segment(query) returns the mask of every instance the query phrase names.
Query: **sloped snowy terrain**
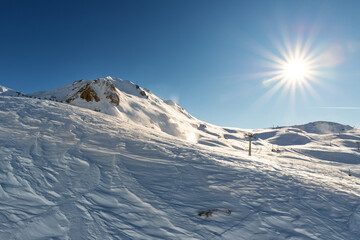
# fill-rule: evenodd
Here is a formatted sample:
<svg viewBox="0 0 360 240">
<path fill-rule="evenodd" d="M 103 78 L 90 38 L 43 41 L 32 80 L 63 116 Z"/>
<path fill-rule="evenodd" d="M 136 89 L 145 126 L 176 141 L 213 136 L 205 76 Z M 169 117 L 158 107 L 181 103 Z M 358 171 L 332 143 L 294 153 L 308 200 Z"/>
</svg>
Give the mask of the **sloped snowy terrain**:
<svg viewBox="0 0 360 240">
<path fill-rule="evenodd" d="M 360 152 L 356 149 L 360 138 L 360 129 L 333 123 L 317 122 L 299 126 L 252 130 L 218 127 L 193 118 L 177 104 L 164 102 L 148 91 L 137 88 L 133 83 L 117 81 L 115 91 L 120 100 L 119 105 L 113 104 L 107 94 L 106 81 L 92 87 L 100 101 L 82 101 L 78 92 L 88 82 L 69 90 L 56 90 L 32 94 L 38 98 L 0 96 L 0 239 L 359 239 L 360 229 Z M 252 131 L 257 138 L 253 143 L 252 157 L 247 155 L 248 142 L 244 135 Z M 145 91 L 146 96 L 138 95 L 140 90 Z"/>
</svg>

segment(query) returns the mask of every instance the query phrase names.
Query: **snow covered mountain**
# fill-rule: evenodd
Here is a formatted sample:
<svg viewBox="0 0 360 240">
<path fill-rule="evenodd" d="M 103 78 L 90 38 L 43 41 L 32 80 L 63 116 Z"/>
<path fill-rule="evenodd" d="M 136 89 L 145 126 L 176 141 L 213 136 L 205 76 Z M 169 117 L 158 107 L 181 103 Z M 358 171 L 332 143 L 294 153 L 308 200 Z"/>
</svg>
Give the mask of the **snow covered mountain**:
<svg viewBox="0 0 360 240">
<path fill-rule="evenodd" d="M 143 126 L 147 126 L 184 139 L 194 140 L 195 136 L 194 127 L 196 127 L 198 121 L 185 111 L 182 107 L 170 100 L 164 101 L 153 94 L 148 90 L 141 87 L 129 81 L 124 81 L 118 78 L 106 77 L 90 81 L 80 80 L 68 85 L 53 90 L 38 92 L 30 95 L 32 96 L 44 99 L 44 98 L 68 103 L 73 105 L 90 109 L 120 118 L 124 121 L 129 121 Z"/>
<path fill-rule="evenodd" d="M 54 90 L 27 95 L 17 94 L 10 96 L 0 95 L 0 239 L 274 239 L 358 239 L 360 232 L 360 153 L 357 148 L 360 137 L 360 129 L 334 123 L 318 122 L 297 126 L 252 130 L 220 127 L 203 122 L 191 116 L 177 104 L 161 100 L 149 91 L 129 82 L 107 77 L 92 81 L 80 81 Z M 248 141 L 244 135 L 251 131 L 256 138 L 252 144 L 252 156 L 248 156 Z"/>
</svg>

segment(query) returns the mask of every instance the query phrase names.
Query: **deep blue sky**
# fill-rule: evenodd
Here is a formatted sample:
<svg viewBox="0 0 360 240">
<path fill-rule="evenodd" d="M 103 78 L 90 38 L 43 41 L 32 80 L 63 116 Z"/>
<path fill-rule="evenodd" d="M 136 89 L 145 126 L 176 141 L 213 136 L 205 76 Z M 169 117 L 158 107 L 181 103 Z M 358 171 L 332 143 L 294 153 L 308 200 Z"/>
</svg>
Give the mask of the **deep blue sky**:
<svg viewBox="0 0 360 240">
<path fill-rule="evenodd" d="M 118 77 L 135 82 L 149 89 L 161 98 L 175 100 L 197 118 L 219 125 L 246 128 L 261 128 L 276 125 L 290 125 L 319 120 L 334 121 L 359 127 L 360 113 L 360 14 L 360 1 L 260 1 L 162 0 L 96 1 L 34 0 L 30 1 L 2 0 L 0 4 L 0 84 L 27 93 L 55 88 L 80 79 L 93 79 L 106 76 Z M 283 87 L 271 97 L 263 97 L 274 85 L 262 83 L 270 76 L 260 74 L 272 70 L 267 65 L 263 49 L 278 55 L 274 42 L 285 49 L 285 43 L 295 46 L 296 40 L 313 38 L 310 50 L 330 62 L 318 69 L 321 73 L 317 77 L 317 83 L 309 82 L 314 94 L 307 89 L 301 95 L 298 86 L 292 91 Z"/>
</svg>

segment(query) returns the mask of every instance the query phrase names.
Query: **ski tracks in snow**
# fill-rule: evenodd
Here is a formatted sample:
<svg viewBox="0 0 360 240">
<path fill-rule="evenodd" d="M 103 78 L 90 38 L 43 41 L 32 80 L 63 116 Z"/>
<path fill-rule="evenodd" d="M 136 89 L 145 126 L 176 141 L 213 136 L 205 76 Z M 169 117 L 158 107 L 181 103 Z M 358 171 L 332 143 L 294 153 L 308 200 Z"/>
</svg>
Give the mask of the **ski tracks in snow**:
<svg viewBox="0 0 360 240">
<path fill-rule="evenodd" d="M 167 135 L 131 125 L 109 116 L 104 118 L 102 114 L 62 104 L 44 101 L 0 98 L 0 159 L 0 239 L 100 239 L 295 239 L 358 239 L 360 219 L 358 177 L 335 184 L 342 174 L 334 167 L 324 170 L 324 162 L 311 161 L 304 155 L 289 150 L 278 154 L 265 152 L 261 142 L 255 144 L 254 156 L 248 157 L 246 151 L 237 151 L 229 147 L 192 144 Z M 197 216 L 198 212 L 212 209 L 228 209 L 232 211 L 230 215 L 219 213 L 207 218 Z"/>
</svg>

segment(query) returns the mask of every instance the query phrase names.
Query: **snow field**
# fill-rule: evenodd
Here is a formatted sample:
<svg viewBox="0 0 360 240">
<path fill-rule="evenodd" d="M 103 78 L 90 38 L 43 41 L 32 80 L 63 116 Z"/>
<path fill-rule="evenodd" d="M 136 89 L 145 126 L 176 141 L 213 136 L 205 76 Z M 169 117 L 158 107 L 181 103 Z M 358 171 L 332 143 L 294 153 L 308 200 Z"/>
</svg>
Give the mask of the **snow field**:
<svg viewBox="0 0 360 240">
<path fill-rule="evenodd" d="M 329 136 L 299 131 L 297 135 L 312 141 L 291 145 L 282 144 L 288 133 L 295 134 L 292 129 L 271 129 L 254 131 L 264 136 L 254 141 L 252 157 L 247 156 L 247 142 L 243 135 L 246 130 L 222 128 L 208 124 L 204 127 L 197 127 L 194 133 L 197 137 L 196 142 L 175 137 L 146 125 L 137 124 L 117 117 L 66 104 L 27 98 L 0 97 L 0 239 L 205 239 L 358 239 L 360 224 L 360 214 L 359 153 L 346 141 L 356 140 L 360 135 L 356 129 L 334 138 L 334 147 L 325 146 Z M 231 210 L 231 215 L 216 210 L 211 217 L 199 217 L 198 212 L 214 209 Z M 272 142 L 270 138 L 282 149 L 279 153 L 271 152 Z M 352 168 L 353 176 L 346 175 L 347 168 Z"/>
</svg>

